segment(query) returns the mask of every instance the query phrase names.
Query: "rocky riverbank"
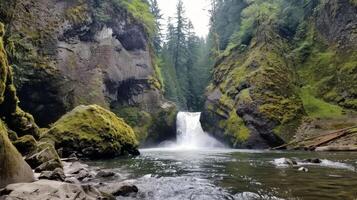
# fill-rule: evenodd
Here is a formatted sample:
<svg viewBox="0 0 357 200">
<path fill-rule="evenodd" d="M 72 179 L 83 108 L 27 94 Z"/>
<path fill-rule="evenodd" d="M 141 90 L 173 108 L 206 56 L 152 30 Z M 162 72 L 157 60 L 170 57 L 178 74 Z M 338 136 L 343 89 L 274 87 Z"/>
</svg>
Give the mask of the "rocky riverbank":
<svg viewBox="0 0 357 200">
<path fill-rule="evenodd" d="M 74 162 L 63 162 L 64 168 L 57 168 L 52 171 L 44 171 L 35 174 L 35 181 L 30 183 L 21 183 L 11 184 L 0 190 L 0 200 L 15 199 L 25 199 L 29 200 L 46 199 L 50 198 L 53 199 L 98 199 L 107 200 L 115 199 L 116 196 L 127 196 L 138 192 L 138 188 L 129 181 L 117 182 L 114 184 L 108 184 L 107 182 L 119 176 L 117 173 L 100 169 L 89 169 L 87 165 L 80 163 L 77 158 L 69 158 Z"/>
</svg>

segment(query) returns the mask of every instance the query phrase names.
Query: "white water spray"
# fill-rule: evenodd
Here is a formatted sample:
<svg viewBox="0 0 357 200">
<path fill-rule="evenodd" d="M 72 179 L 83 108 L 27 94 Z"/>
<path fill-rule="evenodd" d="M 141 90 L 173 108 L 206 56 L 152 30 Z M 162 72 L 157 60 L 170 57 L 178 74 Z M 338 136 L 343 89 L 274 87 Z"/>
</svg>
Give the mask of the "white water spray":
<svg viewBox="0 0 357 200">
<path fill-rule="evenodd" d="M 204 132 L 201 126 L 200 119 L 201 113 L 179 112 L 177 116 L 177 122 L 176 120 L 177 130 L 177 142 L 174 148 L 181 149 L 192 149 L 213 148 L 223 148 L 224 145 L 211 136 Z"/>
</svg>

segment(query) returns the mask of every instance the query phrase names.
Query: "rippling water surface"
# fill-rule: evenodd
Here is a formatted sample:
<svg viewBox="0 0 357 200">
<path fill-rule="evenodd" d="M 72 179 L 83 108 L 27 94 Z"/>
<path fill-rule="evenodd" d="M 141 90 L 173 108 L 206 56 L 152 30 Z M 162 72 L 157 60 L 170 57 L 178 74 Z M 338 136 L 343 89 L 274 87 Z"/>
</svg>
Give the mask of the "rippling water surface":
<svg viewBox="0 0 357 200">
<path fill-rule="evenodd" d="M 196 200 L 227 199 L 298 199 L 317 200 L 321 199 L 342 200 L 357 200 L 357 154 L 346 152 L 331 153 L 303 152 L 283 152 L 205 149 L 207 150 L 148 149 L 147 149 L 143 149 L 139 157 L 87 163 L 91 166 L 114 170 L 121 176 L 111 181 L 116 182 L 129 179 L 133 179 L 134 184 L 138 186 L 140 192 L 134 196 L 119 199 L 180 200 L 191 199 Z M 318 158 L 322 159 L 322 164 L 310 164 L 298 163 L 299 166 L 291 167 L 282 164 L 280 158 L 292 158 L 297 159 Z M 308 168 L 308 172 L 297 171 L 300 166 Z"/>
</svg>

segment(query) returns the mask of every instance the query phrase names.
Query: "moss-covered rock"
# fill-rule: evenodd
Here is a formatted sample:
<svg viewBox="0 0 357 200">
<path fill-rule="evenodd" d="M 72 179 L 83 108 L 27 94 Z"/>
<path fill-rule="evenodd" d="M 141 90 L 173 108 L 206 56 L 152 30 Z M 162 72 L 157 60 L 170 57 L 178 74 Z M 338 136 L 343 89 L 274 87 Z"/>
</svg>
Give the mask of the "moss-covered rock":
<svg viewBox="0 0 357 200">
<path fill-rule="evenodd" d="M 4 123 L 0 119 L 0 177 L 0 188 L 4 187 L 9 184 L 13 183 L 24 182 L 30 182 L 34 180 L 34 176 L 32 171 L 30 167 L 23 159 L 21 155 L 13 145 L 10 141 L 7 135 L 7 129 Z"/>
<path fill-rule="evenodd" d="M 357 64 L 356 60 L 357 38 L 355 32 L 357 19 L 356 6 L 345 0 L 329 1 L 316 1 L 317 7 L 304 6 L 304 16 L 294 36 L 286 36 L 279 27 L 279 20 L 273 19 L 257 20 L 251 39 L 247 44 L 239 43 L 230 45 L 217 61 L 214 71 L 212 84 L 208 89 L 206 105 L 201 118 L 205 130 L 226 141 L 235 147 L 262 148 L 274 147 L 280 143 L 287 142 L 296 137 L 305 119 L 313 120 L 338 120 L 343 117 L 348 117 L 347 113 L 353 113 L 356 109 Z"/>
<path fill-rule="evenodd" d="M 206 110 L 203 114 L 202 120 L 205 127 L 219 137 L 227 141 L 235 147 L 256 148 L 265 148 L 283 143 L 282 137 L 288 141 L 291 136 L 290 132 L 299 127 L 294 122 L 299 120 L 304 112 L 302 103 L 298 95 L 298 91 L 295 85 L 296 80 L 296 76 L 294 72 L 291 68 L 292 64 L 286 57 L 283 52 L 287 51 L 287 43 L 274 31 L 274 25 L 268 23 L 260 25 L 248 49 L 241 53 L 239 49 L 232 49 L 230 53 L 220 61 L 216 67 L 214 73 L 215 81 L 211 88 L 206 106 Z M 274 129 L 278 126 L 282 127 L 289 126 L 290 130 L 284 129 Z M 210 130 L 209 126 L 213 126 Z"/>
<path fill-rule="evenodd" d="M 54 143 L 57 150 L 61 147 L 64 158 L 75 152 L 79 155 L 91 158 L 111 158 L 117 156 L 128 154 L 138 155 L 139 153 L 137 149 L 138 143 L 133 129 L 125 123 L 123 119 L 119 118 L 113 113 L 97 105 L 93 105 L 89 106 L 78 106 L 72 111 L 68 113 L 55 123 L 43 137 L 51 139 Z"/>
<path fill-rule="evenodd" d="M 39 128 L 35 123 L 33 117 L 29 114 L 23 111 L 18 105 L 19 101 L 17 96 L 15 87 L 13 83 L 13 77 L 12 70 L 8 63 L 7 54 L 4 48 L 3 36 L 5 32 L 4 25 L 0 22 L 0 83 L 0 116 L 6 123 L 9 128 L 14 131 L 20 136 L 27 135 L 31 135 L 35 137 L 39 137 Z"/>
<path fill-rule="evenodd" d="M 39 171 L 53 170 L 56 168 L 62 168 L 63 166 L 61 162 L 60 158 L 52 143 L 49 141 L 44 140 L 38 142 L 34 150 L 29 153 L 25 158 L 26 162 L 34 169 L 36 169 L 40 167 L 40 170 L 36 170 Z"/>
<path fill-rule="evenodd" d="M 56 121 L 63 115 L 79 105 L 87 105 L 96 104 L 108 109 L 113 103 L 117 103 L 124 107 L 135 107 L 149 114 L 153 114 L 152 110 L 159 109 L 162 96 L 161 86 L 158 80 L 160 71 L 154 64 L 150 38 L 155 29 L 154 22 L 154 17 L 150 12 L 149 4 L 145 1 L 139 0 L 112 0 L 104 1 L 82 0 L 59 0 L 37 1 L 17 0 L 0 2 L 0 16 L 5 21 L 9 31 L 6 36 L 6 49 L 10 57 L 16 75 L 15 80 L 21 108 L 33 115 L 40 126 L 48 126 Z"/>
<path fill-rule="evenodd" d="M 166 140 L 174 139 L 176 136 L 176 116 L 178 111 L 176 107 L 173 103 L 169 102 L 165 102 L 159 107 L 155 111 L 147 112 L 138 107 L 132 106 L 113 106 L 112 108 L 113 112 L 124 119 L 133 129 L 138 139 L 142 146 L 149 146 L 156 145 Z"/>
<path fill-rule="evenodd" d="M 21 137 L 17 139 L 17 140 L 13 142 L 14 145 L 17 149 L 23 156 L 27 155 L 36 149 L 37 143 L 37 142 L 34 137 L 30 135 L 26 135 L 26 136 Z"/>
</svg>

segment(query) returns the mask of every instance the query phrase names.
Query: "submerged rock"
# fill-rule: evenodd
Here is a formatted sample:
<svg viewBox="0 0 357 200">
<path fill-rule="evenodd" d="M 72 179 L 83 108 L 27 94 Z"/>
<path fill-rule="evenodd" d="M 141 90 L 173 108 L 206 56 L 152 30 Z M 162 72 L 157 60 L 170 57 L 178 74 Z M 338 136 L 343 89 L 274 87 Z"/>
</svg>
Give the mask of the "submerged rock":
<svg viewBox="0 0 357 200">
<path fill-rule="evenodd" d="M 304 167 L 301 167 L 297 170 L 299 171 L 306 172 L 310 171 L 308 169 Z"/>
<path fill-rule="evenodd" d="M 297 162 L 295 160 L 287 158 L 280 158 L 278 159 L 274 159 L 273 163 L 278 166 L 292 166 L 297 165 Z"/>
<path fill-rule="evenodd" d="M 72 111 L 68 113 L 55 123 L 51 129 L 43 137 L 53 140 L 56 148 L 62 148 L 62 153 L 64 157 L 68 156 L 74 152 L 78 155 L 94 159 L 99 158 L 112 158 L 116 156 L 124 155 L 128 154 L 137 155 L 139 154 L 138 147 L 138 142 L 132 128 L 128 125 L 120 118 L 119 118 L 113 113 L 97 105 L 93 105 L 89 106 L 79 106 Z"/>
<path fill-rule="evenodd" d="M 312 158 L 314 159 L 307 159 L 303 160 L 303 162 L 314 163 L 314 164 L 318 164 L 322 162 L 321 160 L 317 158 Z"/>
<path fill-rule="evenodd" d="M 8 138 L 6 128 L 3 122 L 0 119 L 0 188 L 12 183 L 23 182 L 30 182 L 34 180 L 34 175 L 30 167 L 23 159 L 21 155 L 13 145 Z"/>
</svg>

